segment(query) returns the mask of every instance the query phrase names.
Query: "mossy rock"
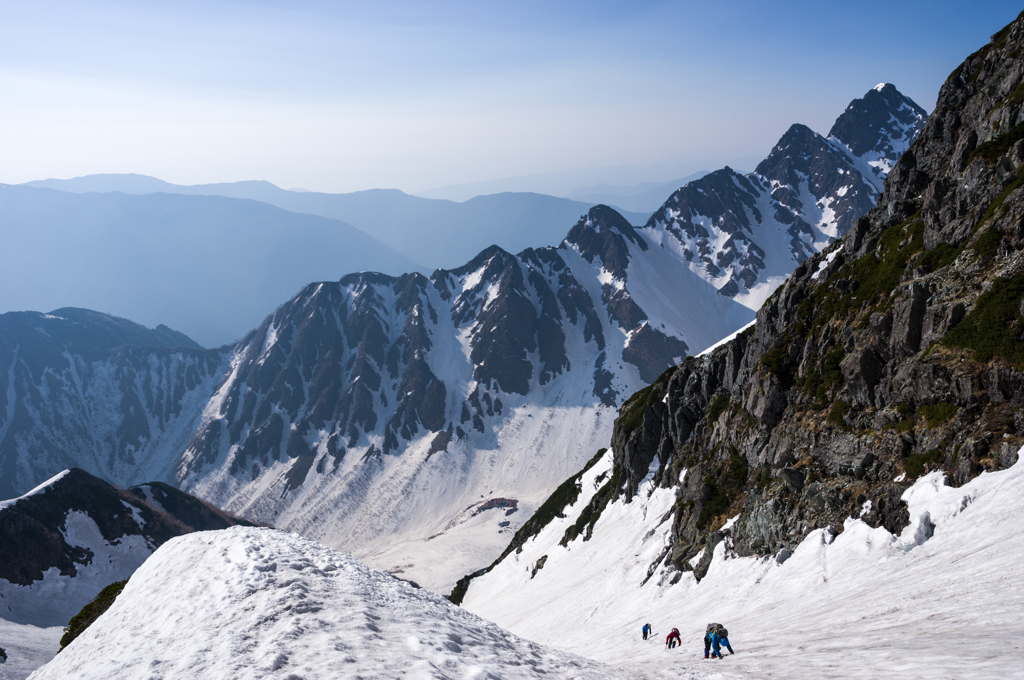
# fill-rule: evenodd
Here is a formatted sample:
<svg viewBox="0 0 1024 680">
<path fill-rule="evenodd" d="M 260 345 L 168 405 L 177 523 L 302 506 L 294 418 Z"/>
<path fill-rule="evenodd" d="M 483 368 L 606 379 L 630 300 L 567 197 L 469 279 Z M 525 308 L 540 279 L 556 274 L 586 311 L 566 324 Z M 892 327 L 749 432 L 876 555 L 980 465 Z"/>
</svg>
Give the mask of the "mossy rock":
<svg viewBox="0 0 1024 680">
<path fill-rule="evenodd" d="M 80 635 L 104 613 L 110 608 L 127 583 L 128 579 L 107 585 L 100 593 L 77 614 L 73 617 L 66 628 L 60 642 L 61 651 Z"/>
</svg>

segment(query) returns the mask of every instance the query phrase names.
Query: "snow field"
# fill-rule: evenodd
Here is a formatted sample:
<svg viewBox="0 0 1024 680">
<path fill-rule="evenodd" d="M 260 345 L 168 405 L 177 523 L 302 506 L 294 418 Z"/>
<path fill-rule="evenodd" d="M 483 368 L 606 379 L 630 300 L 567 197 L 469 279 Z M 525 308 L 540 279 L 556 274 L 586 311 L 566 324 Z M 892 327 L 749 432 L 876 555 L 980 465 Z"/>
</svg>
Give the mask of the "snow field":
<svg viewBox="0 0 1024 680">
<path fill-rule="evenodd" d="M 589 679 L 637 677 L 520 639 L 429 592 L 416 589 L 368 567 L 349 556 L 300 537 L 275 530 L 237 527 L 222 531 L 196 533 L 168 541 L 135 574 L 110 610 L 50 663 L 33 673 L 33 680 L 76 678 L 81 680 L 129 678 L 193 679 L 246 678 L 301 680 L 321 678 L 570 678 Z"/>
<path fill-rule="evenodd" d="M 23 680 L 34 670 L 53 658 L 59 648 L 59 642 L 63 634 L 63 626 L 40 627 L 28 624 L 21 624 L 0 617 L 0 647 L 4 648 L 8 656 L 6 661 L 0 660 L 0 680 Z"/>
<path fill-rule="evenodd" d="M 913 522 L 897 537 L 851 518 L 838 536 L 827 530 L 813 531 L 781 566 L 774 558 L 737 558 L 729 549 L 729 538 L 716 546 L 710 570 L 699 584 L 691 574 L 658 567 L 645 586 L 641 584 L 670 531 L 671 520 L 660 513 L 671 505 L 673 490 L 644 488 L 630 504 L 616 503 L 604 511 L 589 542 L 578 539 L 562 549 L 557 541 L 595 491 L 597 478 L 611 466 L 609 455 L 583 479 L 583 492 L 570 511 L 487 575 L 473 581 L 463 604 L 467 609 L 531 639 L 652 677 L 793 678 L 1024 678 L 1024 594 L 1019 587 L 1024 561 L 1024 463 L 1002 472 L 984 474 L 960 488 L 948 487 L 941 472 L 924 476 L 904 494 Z M 720 661 L 702 659 L 704 626 L 713 620 L 727 626 L 736 655 Z M 664 637 L 673 626 L 681 630 L 684 645 L 680 651 L 664 650 Z M 647 621 L 655 627 L 656 640 L 642 642 L 639 629 Z M 528 569 L 545 553 L 549 558 L 532 579 Z"/>
</svg>

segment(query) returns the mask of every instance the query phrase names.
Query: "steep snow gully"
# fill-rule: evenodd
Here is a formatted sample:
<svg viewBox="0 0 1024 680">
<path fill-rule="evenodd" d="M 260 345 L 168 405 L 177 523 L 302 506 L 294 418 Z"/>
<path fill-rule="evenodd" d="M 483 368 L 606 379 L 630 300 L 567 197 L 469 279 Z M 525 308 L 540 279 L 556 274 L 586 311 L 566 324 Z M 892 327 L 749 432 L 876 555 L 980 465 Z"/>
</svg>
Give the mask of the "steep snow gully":
<svg viewBox="0 0 1024 680">
<path fill-rule="evenodd" d="M 488 574 L 473 581 L 463 603 L 467 609 L 531 639 L 651 677 L 796 678 L 1023 678 L 1024 594 L 1018 586 L 1024 556 L 1020 519 L 1024 516 L 1024 462 L 1002 472 L 985 473 L 960 488 L 948 487 L 943 472 L 926 474 L 904 493 L 912 523 L 898 537 L 851 517 L 840 534 L 828 529 L 812 532 L 790 556 L 738 558 L 729 549 L 729 538 L 718 544 L 708 574 L 698 583 L 690 572 L 647 570 L 669 539 L 674 490 L 645 483 L 631 503 L 616 502 L 604 510 L 588 542 L 579 537 L 563 547 L 559 542 L 611 469 L 610 452 L 581 479 L 582 493 L 563 519 L 554 522 Z M 703 660 L 702 636 L 707 622 L 724 622 L 736 654 L 721 661 Z M 683 647 L 673 653 L 664 649 L 663 638 L 674 626 L 682 631 Z M 640 631 L 645 621 L 654 625 L 655 641 L 642 641 Z"/>
<path fill-rule="evenodd" d="M 574 521 L 612 465 L 609 454 L 583 476 L 580 499 L 514 557 L 472 583 L 463 609 L 308 539 L 270 529 L 237 528 L 178 537 L 161 547 L 136 573 L 108 613 L 31 678 L 281 678 L 661 678 L 1024 678 L 1020 665 L 1024 595 L 1014 586 L 1024 554 L 1019 536 L 1024 507 L 1024 462 L 1002 472 L 984 473 L 959 489 L 947 486 L 940 471 L 923 476 L 904 494 L 913 521 L 899 537 L 851 517 L 840 534 L 825 530 L 812 533 L 788 559 L 734 557 L 725 541 L 718 545 L 708 575 L 698 584 L 688 572 L 676 581 L 659 572 L 647 576 L 647 565 L 666 539 L 665 510 L 673 505 L 672 491 L 645 484 L 633 501 L 611 504 L 598 520 L 593 540 L 557 545 L 566 525 Z M 701 634 L 710 620 L 725 622 L 737 653 L 720 661 L 702 659 Z M 666 651 L 661 640 L 672 627 L 681 629 L 683 648 Z M 648 620 L 656 627 L 654 640 L 642 642 L 639 628 Z"/>
</svg>

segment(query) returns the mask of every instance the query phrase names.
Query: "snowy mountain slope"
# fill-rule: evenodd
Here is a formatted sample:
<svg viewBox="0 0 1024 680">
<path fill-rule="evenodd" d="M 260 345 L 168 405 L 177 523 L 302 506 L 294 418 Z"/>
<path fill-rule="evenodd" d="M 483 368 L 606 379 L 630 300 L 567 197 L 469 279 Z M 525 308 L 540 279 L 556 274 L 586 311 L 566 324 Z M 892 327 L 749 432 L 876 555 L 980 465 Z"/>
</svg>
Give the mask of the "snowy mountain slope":
<svg viewBox="0 0 1024 680">
<path fill-rule="evenodd" d="M 3 225 L 4 247 L 0 252 L 0 311 L 43 310 L 72 306 L 99 310 L 152 326 L 167 324 L 211 348 L 240 340 L 283 300 L 312 280 L 335 279 L 350 271 L 373 270 L 394 273 L 419 270 L 422 265 L 356 228 L 337 220 L 283 210 L 261 202 L 216 196 L 190 196 L 169 194 L 73 193 L 33 187 L 0 185 L 0 221 Z"/>
<path fill-rule="evenodd" d="M 756 310 L 796 266 L 843 234 L 876 203 L 885 176 L 924 126 L 926 112 L 891 86 L 883 83 L 852 103 L 837 120 L 827 139 L 800 124 L 792 126 L 754 172 L 743 176 L 727 167 L 689 183 L 675 192 L 644 226 L 650 238 L 682 253 L 693 271 L 714 285 L 720 292 Z"/>
<path fill-rule="evenodd" d="M 28 624 L 20 624 L 0 618 L 0 639 L 8 655 L 7 660 L 0 662 L 0 680 L 24 680 L 35 670 L 53 658 L 60 646 L 60 640 L 63 634 L 63 625 L 44 627 L 35 626 Z"/>
<path fill-rule="evenodd" d="M 612 469 L 611 452 L 582 477 L 579 499 L 522 548 L 470 585 L 463 607 L 519 634 L 586 657 L 638 671 L 652 678 L 699 677 L 878 678 L 897 673 L 906 678 L 1023 677 L 1016 645 L 1024 631 L 1019 615 L 1024 599 L 1015 583 L 1024 545 L 1019 539 L 1024 508 L 1024 462 L 1002 472 L 985 473 L 960 488 L 949 487 L 942 472 L 925 474 L 904 493 L 912 523 L 898 537 L 851 517 L 839 533 L 816 529 L 787 557 L 738 557 L 731 549 L 730 528 L 723 528 L 724 540 L 716 546 L 707 575 L 697 583 L 692 573 L 653 565 L 671 542 L 674 490 L 645 483 L 631 502 L 615 501 L 599 516 L 589 542 L 580 537 L 560 546 L 564 531 L 573 525 Z M 720 662 L 702 659 L 704 627 L 710 620 L 726 624 L 735 653 Z M 673 626 L 681 630 L 684 645 L 679 652 L 666 652 L 662 639 Z M 653 642 L 640 641 L 640 627 L 650 621 L 657 634 Z"/>
<path fill-rule="evenodd" d="M 133 678 L 159 671 L 160 678 L 302 678 L 309 680 L 343 677 L 380 678 L 409 677 L 452 678 L 629 678 L 635 675 L 522 640 L 432 594 L 369 568 L 348 556 L 297 536 L 268 529 L 231 529 L 176 538 L 157 551 L 133 576 L 112 607 L 62 653 L 31 676 L 36 680 L 51 678 Z"/>
<path fill-rule="evenodd" d="M 427 269 L 456 267 L 494 243 L 512 253 L 528 247 L 556 245 L 564 234 L 565 227 L 599 201 L 576 200 L 528 192 L 489 193 L 458 202 L 413 196 L 396 189 L 375 189 L 342 194 L 288 191 L 265 181 L 248 181 L 189 186 L 178 185 L 142 175 L 112 174 L 87 176 L 64 180 L 51 179 L 29 182 L 26 186 L 54 189 L 69 192 L 123 192 L 129 194 L 152 194 L 157 193 L 217 196 L 258 201 L 292 212 L 324 217 L 351 225 L 386 244 L 404 256 L 388 267 L 370 263 L 347 267 L 340 271 L 376 270 L 391 273 L 415 270 L 407 262 L 412 261 Z M 650 211 L 621 212 L 633 224 L 643 224 L 650 215 Z M 310 274 L 304 281 L 330 277 Z"/>
<path fill-rule="evenodd" d="M 163 326 L 151 330 L 127 320 L 82 309 L 66 308 L 49 313 L 15 312 L 0 315 L 0 497 L 14 497 L 64 468 L 81 467 L 126 486 L 151 479 L 170 479 L 173 462 L 187 444 L 198 423 L 204 405 L 227 367 L 228 352 L 201 349 L 187 337 Z"/>
<path fill-rule="evenodd" d="M 173 537 L 193 531 L 225 528 L 239 521 L 172 487 L 157 482 L 121 490 L 79 469 L 66 470 L 19 498 L 0 502 L 0 617 L 14 623 L 41 626 L 64 625 L 105 586 L 130 576 L 157 547 Z"/>
<path fill-rule="evenodd" d="M 754 175 L 742 176 L 725 169 L 683 187 L 661 213 L 666 219 L 637 230 L 611 208 L 595 206 L 577 223 L 557 248 L 526 249 L 516 256 L 492 246 L 460 268 L 394 277 L 366 272 L 308 286 L 235 348 L 206 361 L 221 362 L 202 379 L 173 433 L 189 431 L 183 440 L 154 428 L 130 441 L 135 450 L 146 449 L 147 478 L 167 479 L 238 514 L 300 532 L 446 593 L 457 578 L 490 562 L 522 522 L 559 483 L 608 442 L 615 409 L 625 398 L 689 354 L 695 354 L 750 321 L 756 296 L 765 295 L 804 256 L 823 246 L 834 231 L 808 212 L 819 194 L 843 200 L 829 208 L 850 218 L 867 189 L 849 184 L 850 162 L 845 152 L 802 126 L 795 126 Z M 140 479 L 129 456 L 98 444 L 111 479 Z M 729 298 L 726 278 L 740 275 L 746 288 Z M 46 432 L 48 424 L 39 419 L 32 432 Z M 116 424 L 119 412 L 108 406 L 109 422 Z M 50 460 L 48 474 L 65 466 Z M 107 403 L 119 403 L 120 385 Z"/>
<path fill-rule="evenodd" d="M 351 275 L 336 283 L 310 284 L 233 352 L 229 374 L 207 406 L 200 425 L 175 472 L 183 487 L 236 513 L 285 528 L 350 551 L 444 592 L 468 569 L 491 561 L 515 525 L 607 439 L 618 401 L 678 361 L 751 319 L 749 310 L 717 294 L 670 251 L 655 247 L 611 209 L 599 205 L 582 218 L 559 247 L 524 251 L 518 257 L 491 247 L 462 268 L 421 276 Z"/>
</svg>

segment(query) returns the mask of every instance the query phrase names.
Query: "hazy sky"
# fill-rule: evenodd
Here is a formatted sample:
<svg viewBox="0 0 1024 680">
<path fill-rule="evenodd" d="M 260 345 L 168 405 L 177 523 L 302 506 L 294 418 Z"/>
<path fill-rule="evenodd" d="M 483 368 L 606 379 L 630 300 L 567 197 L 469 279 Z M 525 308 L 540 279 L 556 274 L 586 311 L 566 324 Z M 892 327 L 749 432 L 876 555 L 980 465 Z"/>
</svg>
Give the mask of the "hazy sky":
<svg viewBox="0 0 1024 680">
<path fill-rule="evenodd" d="M 890 82 L 930 111 L 941 84 L 952 69 L 1020 11 L 1019 3 L 1001 1 L 713 2 L 387 2 L 11 2 L 0 0 L 0 183 L 108 172 L 138 172 L 185 184 L 264 178 L 281 186 L 340 192 L 385 186 L 416 192 L 440 186 L 537 173 L 575 173 L 584 181 L 632 182 L 669 179 L 728 163 L 750 170 L 791 123 L 800 121 L 824 133 L 848 102 L 881 81 Z"/>
</svg>

